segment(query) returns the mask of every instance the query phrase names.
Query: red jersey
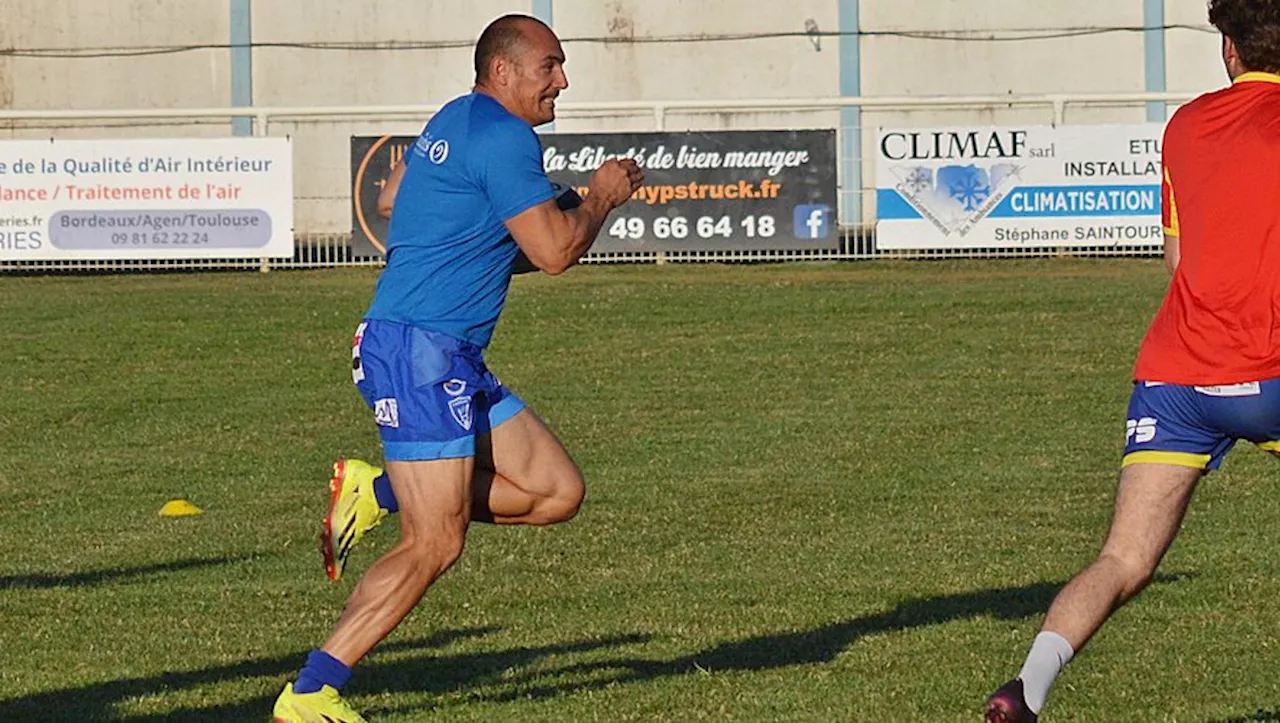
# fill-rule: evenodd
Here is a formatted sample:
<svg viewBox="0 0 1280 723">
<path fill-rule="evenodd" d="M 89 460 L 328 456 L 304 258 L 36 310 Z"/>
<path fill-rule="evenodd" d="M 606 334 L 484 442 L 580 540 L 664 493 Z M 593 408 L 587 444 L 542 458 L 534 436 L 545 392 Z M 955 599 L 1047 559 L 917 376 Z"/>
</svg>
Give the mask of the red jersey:
<svg viewBox="0 0 1280 723">
<path fill-rule="evenodd" d="M 1166 126 L 1163 144 L 1163 221 L 1166 234 L 1179 236 L 1180 260 L 1165 298 L 1139 350 L 1134 379 L 1188 385 L 1221 385 L 1280 378 L 1280 74 L 1248 73 L 1237 77 L 1230 88 L 1201 96 L 1179 109 Z"/>
</svg>

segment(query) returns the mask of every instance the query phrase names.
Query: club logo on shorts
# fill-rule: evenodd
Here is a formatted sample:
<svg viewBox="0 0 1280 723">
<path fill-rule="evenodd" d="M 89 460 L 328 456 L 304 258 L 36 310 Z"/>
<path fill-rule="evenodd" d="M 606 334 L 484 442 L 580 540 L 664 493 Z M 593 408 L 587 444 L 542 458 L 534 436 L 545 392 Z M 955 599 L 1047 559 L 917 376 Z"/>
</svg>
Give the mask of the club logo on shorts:
<svg viewBox="0 0 1280 723">
<path fill-rule="evenodd" d="M 398 409 L 397 399 L 393 398 L 377 399 L 374 406 L 375 417 L 375 421 L 379 426 L 399 428 Z"/>
<path fill-rule="evenodd" d="M 456 422 L 465 430 L 470 431 L 473 425 L 472 400 L 471 396 L 459 396 L 449 401 L 448 406 L 451 414 Z"/>
<path fill-rule="evenodd" d="M 1138 444 L 1142 444 L 1152 441 L 1156 435 L 1158 422 L 1155 418 L 1149 417 L 1143 417 L 1137 420 L 1130 419 L 1126 421 L 1126 442 L 1131 441 Z"/>
<path fill-rule="evenodd" d="M 467 386 L 466 382 L 462 380 L 454 378 L 447 381 L 442 384 L 443 389 L 450 397 L 458 397 L 466 390 Z"/>
</svg>

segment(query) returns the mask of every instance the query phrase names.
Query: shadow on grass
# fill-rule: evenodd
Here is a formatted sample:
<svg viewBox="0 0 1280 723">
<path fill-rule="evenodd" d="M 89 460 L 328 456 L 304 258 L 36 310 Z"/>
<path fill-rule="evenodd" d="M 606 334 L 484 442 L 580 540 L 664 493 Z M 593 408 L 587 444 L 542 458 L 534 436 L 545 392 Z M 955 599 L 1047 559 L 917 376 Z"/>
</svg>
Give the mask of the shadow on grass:
<svg viewBox="0 0 1280 723">
<path fill-rule="evenodd" d="M 285 681 L 293 678 L 306 657 L 304 652 L 185 672 L 168 673 L 146 678 L 114 681 L 0 701 L 0 721 L 20 720 L 45 721 L 188 721 L 196 723 L 269 719 L 271 707 Z M 384 692 L 446 693 L 464 686 L 499 680 L 510 668 L 530 665 L 542 658 L 647 642 L 648 636 L 632 635 L 528 648 L 521 648 L 447 656 L 431 655 L 429 649 L 440 648 L 460 640 L 482 637 L 500 629 L 488 627 L 445 631 L 426 638 L 384 643 L 359 670 L 358 694 Z M 216 683 L 261 677 L 261 693 L 249 699 L 221 705 L 183 709 L 155 715 L 126 715 L 116 706 L 132 699 L 161 697 Z M 378 662 L 388 655 L 396 655 L 396 660 Z M 405 660 L 401 653 L 419 653 Z"/>
<path fill-rule="evenodd" d="M 1264 721 L 1275 722 L 1280 721 L 1280 710 L 1264 710 L 1260 709 L 1251 715 L 1220 720 L 1212 723 L 1252 723 Z"/>
<path fill-rule="evenodd" d="M 907 601 L 886 612 L 833 623 L 809 630 L 772 634 L 722 644 L 699 652 L 669 660 L 630 658 L 571 666 L 554 671 L 558 674 L 573 674 L 591 679 L 579 684 L 533 687 L 524 687 L 494 695 L 479 695 L 478 699 L 495 702 L 551 697 L 571 691 L 587 691 L 622 684 L 704 672 L 755 671 L 830 662 L 850 645 L 865 636 L 944 624 L 952 621 L 987 616 L 1003 619 L 1021 619 L 1045 613 L 1064 581 L 940 596 Z M 1190 573 L 1158 574 L 1154 584 L 1168 584 L 1195 577 Z"/>
<path fill-rule="evenodd" d="M 497 631 L 493 628 L 474 628 L 443 632 L 429 638 L 385 643 L 360 669 L 352 694 L 415 693 L 434 695 L 474 688 L 459 704 L 540 699 L 675 676 L 726 671 L 754 671 L 826 663 L 864 636 L 943 624 L 957 620 L 986 616 L 1002 619 L 1021 619 L 1044 613 L 1063 582 L 953 594 L 907 601 L 886 612 L 836 622 L 809 630 L 783 632 L 734 641 L 665 661 L 632 657 L 568 665 L 512 676 L 510 671 L 548 658 L 647 643 L 651 636 L 635 634 L 541 646 L 444 656 L 430 654 L 398 655 L 442 647 L 459 639 L 481 637 Z M 137 679 L 114 681 L 0 701 L 0 720 L 69 720 L 190 721 L 194 723 L 266 719 L 277 692 L 302 664 L 305 651 L 290 655 Z M 246 678 L 261 678 L 261 692 L 253 698 L 232 703 L 179 710 L 161 715 L 121 715 L 116 707 L 127 700 L 162 696 L 206 685 Z M 1168 584 L 1192 577 L 1187 574 L 1158 575 L 1156 584 Z M 540 685 L 543 680 L 570 676 L 578 680 Z M 404 712 L 386 708 L 368 713 Z"/>
<path fill-rule="evenodd" d="M 183 571 L 238 563 L 251 558 L 245 556 L 233 557 L 222 556 L 218 557 L 192 559 L 132 568 L 115 568 L 60 574 L 33 574 L 6 576 L 0 577 L 0 591 L 11 589 L 51 589 L 69 587 L 83 587 L 125 581 L 150 575 Z"/>
</svg>

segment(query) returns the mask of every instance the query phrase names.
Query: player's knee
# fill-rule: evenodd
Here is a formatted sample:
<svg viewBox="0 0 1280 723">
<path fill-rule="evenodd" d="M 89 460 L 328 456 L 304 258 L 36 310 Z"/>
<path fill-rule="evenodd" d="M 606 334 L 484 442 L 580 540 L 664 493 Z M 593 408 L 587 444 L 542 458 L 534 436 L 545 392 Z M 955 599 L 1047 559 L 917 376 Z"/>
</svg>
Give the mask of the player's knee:
<svg viewBox="0 0 1280 723">
<path fill-rule="evenodd" d="M 455 564 L 462 555 L 465 545 L 465 535 L 459 535 L 455 537 L 449 537 L 443 540 L 438 550 L 438 556 L 441 572 L 447 570 Z"/>
<path fill-rule="evenodd" d="M 465 544 L 466 524 L 454 525 L 444 525 L 430 532 L 418 532 L 405 536 L 402 543 L 414 560 L 415 566 L 422 574 L 432 578 L 447 570 L 461 557 Z"/>
<path fill-rule="evenodd" d="M 575 466 L 562 473 L 556 484 L 552 495 L 541 500 L 537 506 L 535 524 L 555 524 L 568 521 L 577 515 L 585 498 L 585 482 L 579 469 Z"/>
<path fill-rule="evenodd" d="M 1154 579 L 1159 560 L 1155 557 L 1136 553 L 1128 553 L 1121 551 L 1110 551 L 1103 554 L 1104 559 L 1109 559 L 1116 570 L 1119 574 L 1123 584 L 1126 598 L 1136 594 L 1148 586 Z"/>
<path fill-rule="evenodd" d="M 582 503 L 582 495 L 575 498 L 551 498 L 541 505 L 539 510 L 541 518 L 537 524 L 555 524 L 567 522 L 577 515 Z"/>
<path fill-rule="evenodd" d="M 462 555 L 465 544 L 465 537 L 461 535 L 454 535 L 440 537 L 433 546 L 428 560 L 424 560 L 425 564 L 424 571 L 436 576 L 442 574 L 454 565 Z"/>
</svg>

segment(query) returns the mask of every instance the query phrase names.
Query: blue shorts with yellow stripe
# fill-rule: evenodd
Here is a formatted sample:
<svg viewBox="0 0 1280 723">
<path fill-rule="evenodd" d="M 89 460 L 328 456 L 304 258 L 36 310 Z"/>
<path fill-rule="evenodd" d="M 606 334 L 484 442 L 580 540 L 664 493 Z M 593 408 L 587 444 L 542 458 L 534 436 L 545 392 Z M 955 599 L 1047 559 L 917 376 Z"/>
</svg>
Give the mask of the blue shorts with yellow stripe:
<svg viewBox="0 0 1280 723">
<path fill-rule="evenodd" d="M 1272 453 L 1280 454 L 1280 379 L 1218 386 L 1185 386 L 1155 382 L 1135 382 L 1128 409 L 1123 466 L 1141 463 L 1170 464 L 1204 470 L 1217 469 L 1225 456 L 1237 440 L 1247 440 Z"/>
</svg>

